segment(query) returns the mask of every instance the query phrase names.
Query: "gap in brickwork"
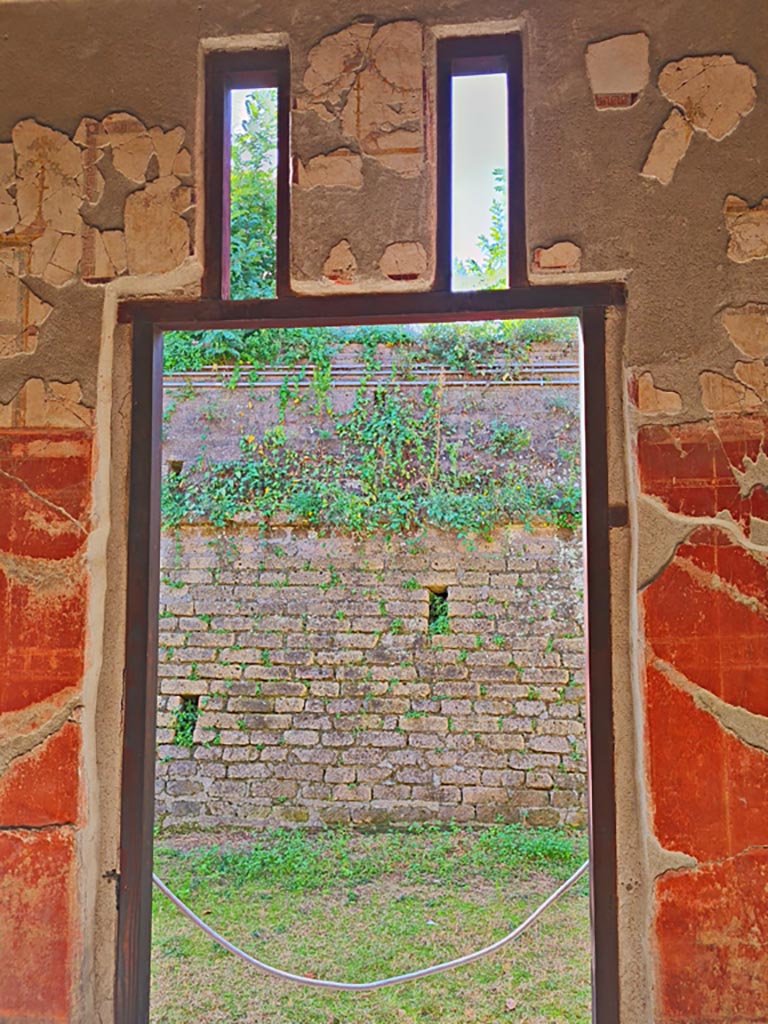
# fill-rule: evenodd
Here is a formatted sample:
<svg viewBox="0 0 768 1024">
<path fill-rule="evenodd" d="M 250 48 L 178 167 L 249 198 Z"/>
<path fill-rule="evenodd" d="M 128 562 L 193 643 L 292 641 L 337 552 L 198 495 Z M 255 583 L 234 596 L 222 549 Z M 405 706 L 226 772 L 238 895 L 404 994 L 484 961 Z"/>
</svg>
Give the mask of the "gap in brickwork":
<svg viewBox="0 0 768 1024">
<path fill-rule="evenodd" d="M 429 635 L 448 634 L 450 627 L 448 597 L 448 587 L 436 587 L 428 590 L 428 620 L 427 631 Z"/>
<path fill-rule="evenodd" d="M 174 708 L 169 701 L 173 723 L 173 743 L 178 746 L 187 747 L 192 747 L 194 743 L 194 734 L 200 711 L 199 705 L 200 699 L 199 695 L 185 695 L 178 698 L 178 703 Z"/>
</svg>

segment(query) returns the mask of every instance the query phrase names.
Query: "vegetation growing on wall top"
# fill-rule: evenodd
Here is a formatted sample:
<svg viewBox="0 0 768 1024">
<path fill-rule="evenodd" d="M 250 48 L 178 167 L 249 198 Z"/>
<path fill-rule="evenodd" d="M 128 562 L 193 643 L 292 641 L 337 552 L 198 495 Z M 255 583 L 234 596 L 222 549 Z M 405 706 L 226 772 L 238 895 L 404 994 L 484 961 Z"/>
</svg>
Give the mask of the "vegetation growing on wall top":
<svg viewBox="0 0 768 1024">
<path fill-rule="evenodd" d="M 466 534 L 488 534 L 499 522 L 578 524 L 580 517 L 578 453 L 569 446 L 544 465 L 531 450 L 531 436 L 525 425 L 500 422 L 460 437 L 443 416 L 442 386 L 433 384 L 407 392 L 399 385 L 426 365 L 465 371 L 491 382 L 515 376 L 537 342 L 573 343 L 577 337 L 578 321 L 541 319 L 409 326 L 271 329 L 244 331 L 169 332 L 165 337 L 165 369 L 180 374 L 213 365 L 232 366 L 231 384 L 245 375 L 255 382 L 266 367 L 285 367 L 276 422 L 260 436 L 243 435 L 238 458 L 209 460 L 203 443 L 196 464 L 184 472 L 173 468 L 164 481 L 163 519 L 171 528 L 187 520 L 203 520 L 222 527 L 240 517 L 279 517 L 361 533 L 411 531 L 426 522 Z M 273 238 L 275 221 L 274 154 L 276 146 L 274 104 L 268 93 L 256 93 L 249 103 L 244 131 L 233 138 L 231 278 L 234 298 L 273 295 L 275 274 Z M 485 287 L 497 287 L 507 253 L 503 203 L 493 203 L 491 236 L 480 240 L 482 262 L 456 268 Z M 351 410 L 335 413 L 331 393 L 333 361 L 354 345 L 366 368 Z M 305 403 L 310 393 L 318 443 L 310 447 L 289 437 L 284 428 L 285 411 L 289 404 Z M 371 380 L 387 350 L 391 350 L 391 380 Z M 503 181 L 497 173 L 497 189 L 503 192 Z"/>
</svg>

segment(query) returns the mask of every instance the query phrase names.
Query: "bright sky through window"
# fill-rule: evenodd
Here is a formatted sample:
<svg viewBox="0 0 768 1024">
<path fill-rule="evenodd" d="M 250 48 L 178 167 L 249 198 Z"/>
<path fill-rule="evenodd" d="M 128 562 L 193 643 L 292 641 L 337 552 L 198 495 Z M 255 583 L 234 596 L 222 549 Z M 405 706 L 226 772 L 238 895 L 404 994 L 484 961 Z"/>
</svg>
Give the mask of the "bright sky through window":
<svg viewBox="0 0 768 1024">
<path fill-rule="evenodd" d="M 489 236 L 491 228 L 490 208 L 493 200 L 505 197 L 494 191 L 493 169 L 501 168 L 507 176 L 508 167 L 507 98 L 507 77 L 503 74 L 453 76 L 452 84 L 452 263 L 476 260 L 482 264 L 484 256 L 477 244 L 480 235 Z M 453 290 L 461 290 L 460 282 L 454 281 Z"/>
</svg>

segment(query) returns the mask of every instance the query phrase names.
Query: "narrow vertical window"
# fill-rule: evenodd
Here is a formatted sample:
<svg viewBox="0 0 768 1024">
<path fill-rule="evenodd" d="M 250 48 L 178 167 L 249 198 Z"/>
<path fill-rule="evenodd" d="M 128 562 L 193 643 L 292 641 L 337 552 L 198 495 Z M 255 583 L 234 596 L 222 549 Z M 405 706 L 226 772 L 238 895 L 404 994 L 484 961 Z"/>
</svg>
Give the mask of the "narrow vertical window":
<svg viewBox="0 0 768 1024">
<path fill-rule="evenodd" d="M 451 188 L 451 291 L 459 291 L 504 288 L 508 287 L 508 166 L 507 85 L 505 73 L 452 75 Z"/>
<path fill-rule="evenodd" d="M 205 272 L 202 288 L 206 297 L 241 300 L 273 298 L 288 291 L 289 281 L 288 252 L 289 222 L 289 70 L 288 53 L 277 51 L 270 53 L 210 54 L 206 66 L 206 128 L 205 161 L 206 185 L 205 222 Z"/>
<path fill-rule="evenodd" d="M 255 89 L 232 89 L 229 96 L 229 133 L 230 149 L 229 172 L 229 294 L 232 299 L 271 298 L 276 297 L 277 247 L 278 137 L 278 91 L 275 86 Z"/>
<path fill-rule="evenodd" d="M 438 47 L 438 200 L 436 288 L 456 292 L 509 288 L 527 283 L 524 202 L 522 51 L 518 35 L 440 40 Z"/>
</svg>

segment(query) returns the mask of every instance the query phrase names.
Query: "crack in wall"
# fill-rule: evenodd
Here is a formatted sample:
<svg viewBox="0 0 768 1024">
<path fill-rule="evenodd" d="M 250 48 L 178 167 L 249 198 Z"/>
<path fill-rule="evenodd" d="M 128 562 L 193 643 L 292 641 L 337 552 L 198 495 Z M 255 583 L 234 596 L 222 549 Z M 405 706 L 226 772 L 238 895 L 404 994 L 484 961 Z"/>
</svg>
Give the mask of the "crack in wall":
<svg viewBox="0 0 768 1024">
<path fill-rule="evenodd" d="M 728 703 L 695 683 L 669 663 L 655 656 L 650 662 L 651 666 L 664 675 L 669 683 L 692 698 L 696 707 L 710 715 L 729 734 L 746 745 L 768 755 L 768 718 Z"/>
<path fill-rule="evenodd" d="M 696 565 L 688 559 L 682 558 L 677 560 L 676 565 L 701 587 L 724 594 L 733 601 L 747 608 L 760 617 L 768 618 L 768 605 L 763 603 L 756 597 L 745 594 L 734 584 L 730 583 L 714 572 L 710 572 Z"/>
<path fill-rule="evenodd" d="M 82 705 L 82 699 L 78 693 L 57 708 L 42 722 L 37 727 L 23 735 L 18 735 L 11 727 L 9 739 L 0 737 L 0 778 L 18 760 L 28 755 L 61 729 L 69 721 L 76 721 L 75 714 Z M 41 702 L 33 706 L 36 713 L 40 712 Z M 34 709 L 24 709 L 29 712 Z"/>
<path fill-rule="evenodd" d="M 643 492 L 638 499 L 638 515 L 641 520 L 645 520 L 644 527 L 640 531 L 641 545 L 638 561 L 638 594 L 642 592 L 659 578 L 672 562 L 679 547 L 686 542 L 689 536 L 698 529 L 708 527 L 721 530 L 738 546 L 750 553 L 763 557 L 768 555 L 768 544 L 751 538 L 745 534 L 740 525 L 728 510 L 722 510 L 714 516 L 691 516 L 670 510 L 659 497 Z"/>
<path fill-rule="evenodd" d="M 0 468 L 0 476 L 8 480 L 19 484 L 32 498 L 41 503 L 46 507 L 62 516 L 76 526 L 83 535 L 87 536 L 88 531 L 79 520 L 74 517 L 64 508 L 39 494 L 33 489 L 21 478 Z"/>
</svg>

